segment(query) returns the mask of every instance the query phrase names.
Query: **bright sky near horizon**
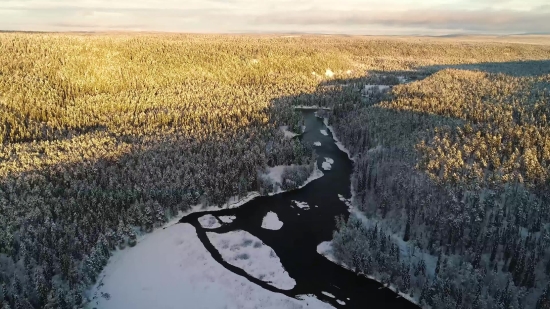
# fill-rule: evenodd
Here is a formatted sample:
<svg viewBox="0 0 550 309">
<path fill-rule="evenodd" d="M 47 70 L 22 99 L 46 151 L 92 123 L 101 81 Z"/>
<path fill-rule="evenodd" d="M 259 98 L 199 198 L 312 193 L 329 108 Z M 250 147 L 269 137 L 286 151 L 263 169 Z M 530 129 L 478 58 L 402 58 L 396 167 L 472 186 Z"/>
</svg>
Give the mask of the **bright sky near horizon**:
<svg viewBox="0 0 550 309">
<path fill-rule="evenodd" d="M 548 0 L 430 0 L 426 1 L 410 0 L 205 0 L 66 0 L 0 0 L 0 30 L 65 31 L 96 31 L 111 30 L 197 32 L 245 33 L 282 32 L 367 34 L 426 34 L 433 35 L 465 33 L 504 34 L 527 33 L 550 33 L 550 5 Z"/>
</svg>

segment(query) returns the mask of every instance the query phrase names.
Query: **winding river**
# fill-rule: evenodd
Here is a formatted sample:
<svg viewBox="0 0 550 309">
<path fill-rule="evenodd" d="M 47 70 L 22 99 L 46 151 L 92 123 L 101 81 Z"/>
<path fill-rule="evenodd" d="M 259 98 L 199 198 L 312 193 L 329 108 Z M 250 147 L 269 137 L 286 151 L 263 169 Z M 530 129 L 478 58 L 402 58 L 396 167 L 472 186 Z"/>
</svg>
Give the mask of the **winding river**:
<svg viewBox="0 0 550 309">
<path fill-rule="evenodd" d="M 237 208 L 193 213 L 181 218 L 180 223 L 189 223 L 195 227 L 200 240 L 215 260 L 227 269 L 242 276 L 268 290 L 284 294 L 291 297 L 304 294 L 312 294 L 338 308 L 419 308 L 375 281 L 358 275 L 330 261 L 317 252 L 317 247 L 321 242 L 331 240 L 335 224 L 335 216 L 343 215 L 346 219 L 349 215 L 348 206 L 340 200 L 338 194 L 350 199 L 350 177 L 353 166 L 347 155 L 337 147 L 330 131 L 312 111 L 303 110 L 307 130 L 299 137 L 309 144 L 319 141 L 322 145 L 315 148 L 319 156 L 317 164 L 320 169 L 326 157 L 333 159 L 332 169 L 324 172 L 324 176 L 311 182 L 303 188 L 270 196 L 258 197 Z M 292 290 L 281 290 L 249 275 L 243 270 L 224 261 L 207 236 L 206 232 L 225 233 L 236 230 L 244 230 L 260 239 L 275 251 L 285 269 L 297 283 Z M 236 220 L 215 229 L 204 229 L 197 219 L 208 214 L 216 216 L 235 216 Z M 280 230 L 265 229 L 261 227 L 264 216 L 270 211 L 275 213 L 284 224 Z M 292 200 L 308 202 L 310 209 L 291 207 Z M 335 300 L 345 300 L 345 306 Z M 323 291 L 335 296 L 335 298 L 327 296 Z M 326 130 L 328 135 L 321 134 L 321 130 Z"/>
</svg>

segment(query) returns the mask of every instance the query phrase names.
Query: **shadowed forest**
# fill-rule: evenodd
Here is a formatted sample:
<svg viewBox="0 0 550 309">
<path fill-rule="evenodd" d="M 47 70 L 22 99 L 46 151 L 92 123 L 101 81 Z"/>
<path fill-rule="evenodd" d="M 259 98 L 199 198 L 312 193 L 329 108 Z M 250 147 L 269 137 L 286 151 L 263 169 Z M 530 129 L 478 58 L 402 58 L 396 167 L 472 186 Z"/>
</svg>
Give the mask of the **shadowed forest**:
<svg viewBox="0 0 550 309">
<path fill-rule="evenodd" d="M 321 111 L 356 161 L 352 178 L 355 212 L 346 223 L 339 218 L 332 245 L 338 260 L 355 270 L 396 286 L 426 308 L 550 308 L 550 104 L 550 45 L 498 42 L 474 42 L 455 39 L 310 36 L 287 38 L 272 36 L 166 35 L 90 35 L 1 33 L 0 46 L 0 308 L 71 308 L 86 304 L 85 290 L 94 283 L 114 249 L 134 245 L 137 235 L 146 233 L 194 205 L 220 205 L 255 190 L 265 195 L 276 187 L 262 176 L 269 167 L 295 164 L 283 174 L 283 189 L 292 189 L 305 180 L 315 159 L 313 148 L 285 135 L 281 126 L 300 134 L 302 121 L 296 105 L 330 107 L 332 111 Z"/>
</svg>

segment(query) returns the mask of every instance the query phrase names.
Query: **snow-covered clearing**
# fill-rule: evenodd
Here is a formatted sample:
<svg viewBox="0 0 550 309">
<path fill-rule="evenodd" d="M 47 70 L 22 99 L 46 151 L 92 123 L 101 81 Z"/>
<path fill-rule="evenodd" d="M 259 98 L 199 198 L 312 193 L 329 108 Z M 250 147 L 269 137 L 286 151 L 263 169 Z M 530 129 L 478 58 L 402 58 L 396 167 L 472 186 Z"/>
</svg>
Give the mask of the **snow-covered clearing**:
<svg viewBox="0 0 550 309">
<path fill-rule="evenodd" d="M 325 170 L 331 170 L 332 166 L 332 165 L 334 162 L 334 160 L 330 158 L 326 157 L 325 156 L 325 160 L 322 164 L 322 168 Z"/>
<path fill-rule="evenodd" d="M 312 110 L 316 110 L 320 109 L 325 110 L 331 110 L 331 108 L 325 107 L 320 107 L 316 105 L 309 106 L 305 105 L 296 105 L 295 104 L 294 109 Z"/>
<path fill-rule="evenodd" d="M 296 283 L 284 269 L 276 253 L 259 239 L 246 231 L 239 230 L 221 234 L 210 232 L 206 233 L 210 241 L 222 256 L 223 259 L 230 264 L 240 268 L 252 276 L 256 278 L 272 285 L 277 288 L 284 290 L 289 290 L 294 287 Z"/>
<path fill-rule="evenodd" d="M 267 168 L 265 173 L 260 176 L 262 177 L 271 179 L 272 183 L 277 184 L 279 188 L 274 192 L 267 194 L 271 196 L 283 192 L 280 188 L 282 181 L 282 174 L 285 168 L 295 166 L 293 165 L 288 166 L 284 165 L 279 165 L 281 166 L 269 167 Z M 324 176 L 323 172 L 318 169 L 316 164 L 314 169 L 306 181 L 296 189 L 298 189 L 303 187 L 312 181 Z"/>
<path fill-rule="evenodd" d="M 266 214 L 262 221 L 262 228 L 272 230 L 278 230 L 283 227 L 283 222 L 279 220 L 277 214 L 271 211 Z"/>
<path fill-rule="evenodd" d="M 227 223 L 232 223 L 236 218 L 236 216 L 219 216 L 218 218 L 224 223 L 229 224 Z"/>
<path fill-rule="evenodd" d="M 328 135 L 327 131 L 325 130 L 320 130 L 320 133 L 326 136 Z"/>
<path fill-rule="evenodd" d="M 321 142 L 317 141 L 312 144 L 315 146 L 321 146 L 322 145 Z"/>
<path fill-rule="evenodd" d="M 292 202 L 298 207 L 301 209 L 308 210 L 310 208 L 307 202 L 301 202 L 299 201 L 293 200 L 290 202 Z"/>
<path fill-rule="evenodd" d="M 208 214 L 199 218 L 198 220 L 202 227 L 208 229 L 212 229 L 216 228 L 221 227 L 221 225 L 218 221 L 217 218 L 210 214 Z"/>
<path fill-rule="evenodd" d="M 371 92 L 376 90 L 380 91 L 384 91 L 389 89 L 391 87 L 388 85 L 365 85 L 364 87 L 364 91 L 367 92 Z"/>
<path fill-rule="evenodd" d="M 268 167 L 265 174 L 263 174 L 263 177 L 266 177 L 272 180 L 273 183 L 277 183 L 280 185 L 282 182 L 282 174 L 285 168 L 294 166 L 292 165 L 289 166 L 285 165 L 278 165 L 280 166 Z"/>
<path fill-rule="evenodd" d="M 281 126 L 280 128 L 286 138 L 292 138 L 298 135 L 299 135 L 299 134 L 292 132 L 288 130 L 288 126 Z"/>
<path fill-rule="evenodd" d="M 88 306 L 89 308 L 108 309 L 130 308 L 135 309 L 174 309 L 186 307 L 210 309 L 225 308 L 231 309 L 276 308 L 334 308 L 310 295 L 300 296 L 300 299 L 293 299 L 281 294 L 268 291 L 229 271 L 214 260 L 198 238 L 194 227 L 189 224 L 175 224 L 163 229 L 158 229 L 142 237 L 137 246 L 115 251 L 108 264 L 100 275 L 97 284 L 89 291 L 94 298 Z M 109 297 L 101 297 L 102 293 L 108 293 Z"/>
</svg>

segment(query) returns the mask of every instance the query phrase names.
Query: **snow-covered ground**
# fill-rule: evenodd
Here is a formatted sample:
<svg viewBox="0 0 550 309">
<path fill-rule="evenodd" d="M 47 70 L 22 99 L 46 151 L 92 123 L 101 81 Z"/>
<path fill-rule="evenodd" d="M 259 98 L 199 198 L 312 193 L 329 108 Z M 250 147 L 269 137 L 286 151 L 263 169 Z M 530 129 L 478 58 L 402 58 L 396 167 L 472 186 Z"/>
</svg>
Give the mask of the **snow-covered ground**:
<svg viewBox="0 0 550 309">
<path fill-rule="evenodd" d="M 351 156 L 351 154 L 350 152 L 337 137 L 337 133 L 334 129 L 333 127 L 328 124 L 328 118 L 324 118 L 323 123 L 324 121 L 325 126 L 331 131 L 333 139 L 334 139 L 336 145 L 340 150 L 348 155 L 348 157 L 350 160 L 355 162 L 355 158 Z"/>
<path fill-rule="evenodd" d="M 320 109 L 327 110 L 331 110 L 331 108 L 325 107 L 320 107 L 316 105 L 309 106 L 303 105 L 295 105 L 294 107 L 295 109 L 312 110 L 316 110 Z"/>
<path fill-rule="evenodd" d="M 317 141 L 312 144 L 315 146 L 321 146 L 322 145 L 321 142 Z"/>
<path fill-rule="evenodd" d="M 342 267 L 351 271 L 355 271 L 350 267 L 343 263 L 338 261 L 334 256 L 332 250 L 332 241 L 326 241 L 321 243 L 317 247 L 317 253 L 318 253 L 326 258 L 330 261 L 341 266 Z M 393 291 L 398 293 L 398 295 L 411 302 L 417 304 L 416 300 L 408 294 L 401 292 L 396 292 L 399 290 L 394 285 L 386 286 L 386 287 Z M 374 276 L 365 274 L 361 274 L 370 279 L 380 282 L 380 280 Z"/>
<path fill-rule="evenodd" d="M 283 222 L 279 220 L 277 214 L 271 211 L 266 214 L 262 221 L 262 228 L 272 230 L 278 230 L 283 227 Z"/>
<path fill-rule="evenodd" d="M 339 200 L 346 204 L 346 205 L 351 212 L 352 206 L 353 208 L 352 204 L 352 200 L 350 199 L 346 199 L 343 195 L 339 194 L 338 195 Z"/>
<path fill-rule="evenodd" d="M 158 229 L 140 238 L 137 246 L 115 251 L 108 264 L 99 277 L 99 282 L 89 291 L 94 299 L 88 304 L 87 308 L 110 309 L 130 308 L 135 309 L 177 309 L 181 308 L 214 309 L 229 308 L 227 309 L 308 308 L 322 309 L 334 308 L 310 295 L 300 295 L 299 299 L 293 299 L 281 294 L 268 291 L 226 269 L 214 260 L 198 238 L 194 227 L 189 224 L 175 224 L 163 229 Z"/>
<path fill-rule="evenodd" d="M 274 184 L 278 183 L 279 187 L 276 192 L 269 193 L 270 196 L 276 194 L 283 192 L 285 192 L 279 188 L 282 182 L 282 174 L 285 168 L 295 166 L 293 165 L 288 166 L 284 165 L 280 165 L 273 167 L 268 167 L 265 173 L 260 176 L 262 177 L 269 178 Z M 303 184 L 298 187 L 298 189 L 303 187 L 312 181 L 324 176 L 323 172 L 318 169 L 316 164 L 314 169 L 308 178 Z"/>
<path fill-rule="evenodd" d="M 208 229 L 214 229 L 220 227 L 221 227 L 221 225 L 217 219 L 212 215 L 210 213 L 199 218 L 198 220 L 202 227 Z"/>
<path fill-rule="evenodd" d="M 391 87 L 388 85 L 365 85 L 364 87 L 364 91 L 367 92 L 371 92 L 376 90 L 380 91 L 384 91 L 389 89 Z"/>
<path fill-rule="evenodd" d="M 327 131 L 323 129 L 319 131 L 321 132 L 320 133 L 326 136 L 328 135 Z"/>
<path fill-rule="evenodd" d="M 256 278 L 272 285 L 277 288 L 284 290 L 290 290 L 294 287 L 296 283 L 284 269 L 278 257 L 271 247 L 267 246 L 260 239 L 245 231 L 239 230 L 221 234 L 210 232 L 207 233 L 209 240 L 222 256 L 223 259 L 230 264 L 242 269 L 250 275 Z"/>
<path fill-rule="evenodd" d="M 288 138 L 292 138 L 298 135 L 299 135 L 299 134 L 292 132 L 288 130 L 288 126 L 281 126 L 280 128 L 283 132 L 285 137 Z"/>
<path fill-rule="evenodd" d="M 302 202 L 294 200 L 290 201 L 295 204 L 298 208 L 306 210 L 310 209 L 309 204 L 306 202 Z"/>
<path fill-rule="evenodd" d="M 325 160 L 322 164 L 322 168 L 325 170 L 331 170 L 332 166 L 332 165 L 334 162 L 334 160 L 330 158 L 326 157 L 325 156 Z"/>
<path fill-rule="evenodd" d="M 219 219 L 224 223 L 232 223 L 236 218 L 236 216 L 219 216 L 218 219 Z"/>
</svg>

